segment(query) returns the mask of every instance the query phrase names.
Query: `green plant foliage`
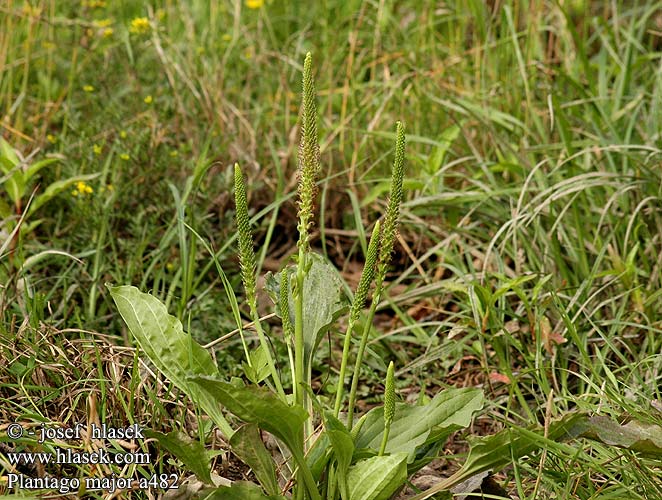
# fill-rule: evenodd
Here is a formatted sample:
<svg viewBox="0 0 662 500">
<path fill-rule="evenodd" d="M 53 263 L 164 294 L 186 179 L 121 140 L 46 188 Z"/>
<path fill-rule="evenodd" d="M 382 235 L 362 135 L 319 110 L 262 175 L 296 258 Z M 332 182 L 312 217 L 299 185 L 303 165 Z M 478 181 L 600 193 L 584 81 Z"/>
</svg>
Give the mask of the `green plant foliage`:
<svg viewBox="0 0 662 500">
<path fill-rule="evenodd" d="M 332 448 L 336 463 L 336 467 L 334 473 L 342 499 L 349 499 L 349 494 L 347 476 L 352 460 L 355 448 L 353 437 L 342 423 L 329 412 L 325 412 L 325 430 Z"/>
<path fill-rule="evenodd" d="M 239 481 L 234 483 L 229 487 L 221 487 L 203 498 L 206 500 L 285 500 L 285 497 L 278 495 L 265 495 L 258 486 L 252 483 Z"/>
<path fill-rule="evenodd" d="M 225 407 L 232 413 L 245 422 L 257 424 L 260 428 L 270 432 L 281 439 L 293 452 L 303 448 L 300 432 L 304 421 L 308 418 L 308 414 L 300 407 L 288 405 L 275 396 L 273 392 L 267 389 L 253 386 L 243 387 L 224 382 L 212 377 L 190 376 L 189 380 L 195 384 L 202 392 L 207 394 Z"/>
<path fill-rule="evenodd" d="M 143 351 L 157 368 L 165 376 L 202 408 L 213 419 L 225 436 L 231 436 L 233 431 L 220 411 L 216 402 L 188 380 L 187 376 L 195 374 L 211 376 L 219 374 L 218 369 L 208 352 L 183 331 L 182 323 L 173 316 L 169 315 L 164 305 L 152 295 L 141 292 L 134 286 L 107 286 L 117 308 L 132 334 Z"/>
<path fill-rule="evenodd" d="M 596 440 L 608 445 L 640 452 L 658 457 L 662 456 L 662 425 L 649 424 L 635 420 L 630 421 L 624 424 L 620 424 L 605 416 L 593 416 L 584 420 L 577 424 L 575 433 L 579 432 L 579 436 Z"/>
<path fill-rule="evenodd" d="M 230 440 L 230 444 L 233 452 L 245 463 L 249 466 L 266 492 L 271 495 L 278 495 L 280 492 L 276 477 L 276 472 L 273 459 L 263 443 L 258 426 L 250 423 L 242 426 L 233 434 Z"/>
<path fill-rule="evenodd" d="M 435 448 L 441 446 L 450 433 L 470 424 L 473 415 L 483 407 L 483 393 L 476 389 L 450 389 L 443 391 L 425 405 L 417 406 L 396 403 L 394 364 L 390 363 L 386 376 L 385 407 L 372 410 L 352 429 L 352 417 L 358 378 L 369 330 L 380 298 L 395 239 L 403 190 L 405 147 L 404 127 L 398 122 L 390 195 L 383 223 L 375 224 L 367 251 L 366 261 L 349 315 L 339 386 L 345 386 L 344 372 L 350 352 L 353 326 L 359 320 L 375 275 L 376 286 L 355 363 L 347 424 L 339 419 L 343 390 L 337 391 L 334 412 L 326 410 L 310 388 L 312 361 L 322 338 L 349 309 L 343 279 L 335 268 L 322 256 L 310 251 L 308 233 L 313 213 L 314 181 L 319 169 L 315 102 L 310 53 L 304 65 L 299 184 L 299 244 L 296 265 L 284 267 L 277 275 L 267 274 L 266 288 L 281 318 L 293 376 L 292 397 L 285 394 L 257 311 L 256 264 L 243 175 L 237 165 L 234 169 L 236 216 L 242 279 L 247 302 L 260 343 L 259 350 L 247 353 L 244 369 L 252 385 L 224 382 L 209 355 L 183 331 L 180 321 L 168 314 L 158 300 L 131 287 L 113 287 L 111 293 L 122 316 L 145 353 L 163 373 L 188 394 L 219 423 L 218 407 L 222 407 L 246 424 L 233 433 L 227 424 L 221 429 L 229 439 L 233 452 L 252 468 L 264 491 L 255 486 L 240 483 L 216 490 L 214 498 L 280 498 L 275 464 L 262 442 L 260 431 L 270 432 L 286 446 L 291 456 L 294 484 L 293 497 L 299 500 L 387 500 L 405 484 L 408 474 L 422 465 Z M 323 422 L 323 432 L 315 438 L 313 430 L 314 419 Z M 267 369 L 271 374 L 269 387 L 257 386 L 267 375 Z M 189 452 L 170 443 L 174 454 Z M 191 468 L 200 469 L 200 463 L 192 463 Z"/>
<path fill-rule="evenodd" d="M 391 186 L 389 194 L 389 201 L 387 207 L 384 223 L 378 259 L 378 270 L 376 279 L 377 285 L 377 298 L 381 290 L 381 283 L 384 281 L 388 264 L 391 258 L 399 219 L 400 210 L 403 194 L 403 184 L 405 165 L 405 138 L 404 125 L 398 121 L 396 128 L 396 134 L 395 155 L 392 172 Z"/>
<path fill-rule="evenodd" d="M 173 431 L 167 434 L 156 431 L 145 429 L 143 433 L 148 438 L 156 439 L 160 446 L 164 448 L 184 463 L 188 469 L 195 473 L 198 478 L 208 484 L 212 484 L 209 454 L 199 440 L 192 440 L 178 431 Z"/>
<path fill-rule="evenodd" d="M 344 281 L 335 268 L 319 254 L 309 253 L 310 267 L 303 287 L 303 306 L 306 313 L 306 327 L 304 331 L 304 352 L 309 364 L 319 344 L 324 335 L 340 316 L 346 312 L 348 303 L 344 290 Z M 275 305 L 279 304 L 282 284 L 283 273 L 275 275 L 267 273 L 265 287 Z M 290 285 L 288 296 L 290 318 L 294 316 L 295 302 Z M 291 283 L 296 274 L 296 266 L 286 267 L 287 277 L 287 282 Z"/>
<path fill-rule="evenodd" d="M 0 172 L 6 175 L 5 190 L 14 205 L 16 214 L 21 214 L 25 207 L 28 191 L 40 171 L 45 167 L 58 161 L 58 158 L 49 158 L 27 165 L 21 160 L 14 149 L 4 139 L 0 137 Z M 86 174 L 72 177 L 54 182 L 47 186 L 43 192 L 35 196 L 28 209 L 28 215 L 33 213 L 56 196 L 76 183 L 90 180 L 96 178 L 100 174 Z M 8 217 L 10 214 L 6 206 L 3 211 L 0 206 L 0 217 Z"/>
<path fill-rule="evenodd" d="M 496 470 L 517 459 L 533 452 L 551 442 L 563 440 L 573 436 L 577 425 L 584 421 L 585 416 L 577 413 L 571 413 L 559 420 L 550 423 L 546 433 L 543 429 L 539 428 L 531 430 L 516 428 L 506 429 L 494 435 L 474 440 L 471 444 L 469 455 L 460 470 L 438 484 L 415 496 L 410 500 L 423 500 L 433 497 L 436 493 L 447 490 L 475 475 L 491 469 Z"/>
<path fill-rule="evenodd" d="M 426 404 L 421 406 L 413 406 L 405 404 L 395 404 L 395 411 L 391 425 L 390 436 L 386 448 L 386 453 L 397 453 L 404 452 L 408 454 L 408 459 L 411 463 L 415 456 L 416 449 L 431 440 L 437 441 L 446 437 L 451 433 L 470 424 L 474 414 L 484 406 L 484 397 L 482 391 L 470 388 L 454 389 L 450 388 L 442 391 Z M 375 452 L 379 451 L 384 429 L 384 407 L 379 407 L 372 410 L 365 415 L 363 424 L 357 435 L 356 442 L 357 448 L 369 448 Z"/>
<path fill-rule="evenodd" d="M 218 429 L 223 415 L 236 428 L 242 422 L 215 401 L 203 404 L 181 376 L 168 380 L 173 368 L 125 326 L 102 283 L 131 284 L 159 299 L 189 335 L 202 342 L 219 369 L 209 374 L 225 382 L 235 377 L 273 391 L 284 404 L 301 407 L 309 416 L 302 426 L 303 451 L 321 497 L 346 500 L 348 468 L 375 456 L 376 448 L 355 446 L 366 419 L 362 409 L 379 405 L 392 360 L 398 391 L 425 406 L 437 388 L 479 382 L 490 401 L 469 430 L 448 439 L 507 427 L 501 461 L 491 462 L 508 494 L 494 493 L 502 498 L 662 499 L 658 429 L 662 416 L 662 168 L 662 45 L 660 0 L 623 1 L 341 0 L 323 2 L 260 0 L 205 1 L 7 0 L 0 2 L 0 383 L 3 421 L 72 425 L 92 415 L 85 399 L 93 385 L 99 417 L 108 424 L 129 421 L 194 436 L 210 455 L 233 440 Z M 303 340 L 316 338 L 305 295 L 314 251 L 324 255 L 353 284 L 366 263 L 349 312 L 340 312 L 317 347 L 313 364 Z M 390 176 L 399 119 L 406 124 L 406 171 L 392 255 L 382 286 L 376 286 L 368 242 L 379 254 L 393 182 Z M 277 440 L 279 494 L 294 500 L 310 498 L 291 453 Z M 194 467 L 165 456 L 143 466 L 104 468 L 104 475 L 142 477 Z M 426 460 L 444 453 L 444 431 L 434 427 L 407 466 L 408 475 Z M 538 426 L 575 411 L 587 413 L 571 430 L 575 440 L 559 442 Z M 280 323 L 260 289 L 266 269 L 281 275 Z M 50 464 L 45 474 L 81 478 L 99 473 L 93 466 Z M 162 339 L 189 371 L 197 347 Z M 434 498 L 468 495 L 489 471 L 484 471 Z M 234 496 L 270 495 L 272 484 L 257 478 L 263 486 L 236 485 Z M 231 207 L 237 160 L 241 165 L 243 198 Z M 525 437 L 539 446 L 519 459 L 506 444 L 523 445 Z M 183 476 L 181 490 L 163 496 L 205 495 Z M 381 452 L 395 439 L 385 407 Z M 236 249 L 254 249 L 243 280 Z M 132 491 L 112 493 L 141 500 L 162 492 Z M 451 456 L 448 470 L 459 468 L 466 456 Z M 159 376 L 146 379 L 141 366 L 150 366 Z M 44 497 L 56 492 L 6 491 Z M 109 492 L 79 492 L 99 500 Z"/>
<path fill-rule="evenodd" d="M 256 424 L 260 428 L 272 433 L 284 442 L 292 454 L 301 470 L 309 493 L 316 499 L 320 497 L 304 458 L 303 433 L 303 425 L 310 415 L 300 406 L 290 406 L 283 402 L 270 390 L 254 386 L 244 387 L 223 382 L 215 378 L 198 376 L 189 378 L 193 383 L 197 384 L 201 391 L 207 394 L 236 416 L 245 422 Z"/>
<path fill-rule="evenodd" d="M 405 162 L 405 140 L 404 125 L 398 121 L 396 128 L 395 156 L 391 173 L 391 182 L 389 199 L 384 220 L 383 228 L 381 229 L 375 275 L 375 288 L 372 299 L 372 303 L 368 313 L 368 320 L 364 326 L 356 356 L 349 397 L 348 420 L 348 425 L 351 429 L 353 424 L 354 410 L 360 372 L 371 326 L 373 321 L 377 306 L 380 301 L 383 289 L 383 285 L 395 240 L 403 192 L 403 185 Z M 339 391 L 338 396 L 342 395 Z"/>
<path fill-rule="evenodd" d="M 386 456 L 378 456 L 360 461 L 350 469 L 348 476 L 349 492 L 349 500 L 388 500 L 396 491 L 402 487 L 407 478 L 407 453 L 396 453 Z"/>
</svg>

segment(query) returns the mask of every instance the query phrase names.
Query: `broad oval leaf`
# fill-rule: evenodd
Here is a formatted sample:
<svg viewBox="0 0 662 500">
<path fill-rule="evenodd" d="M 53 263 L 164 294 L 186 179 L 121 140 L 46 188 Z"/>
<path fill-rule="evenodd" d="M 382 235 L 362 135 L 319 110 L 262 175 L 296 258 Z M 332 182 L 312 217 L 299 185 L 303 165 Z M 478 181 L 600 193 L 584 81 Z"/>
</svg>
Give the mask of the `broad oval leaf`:
<svg viewBox="0 0 662 500">
<path fill-rule="evenodd" d="M 469 426 L 474 413 L 482 408 L 484 403 L 484 397 L 481 390 L 472 388 L 447 389 L 438 394 L 428 403 L 422 406 L 414 406 L 403 404 L 397 404 L 389 435 L 389 439 L 386 448 L 387 453 L 406 452 L 412 462 L 417 447 L 421 446 L 430 439 L 442 439 L 452 431 Z M 381 443 L 384 427 L 383 406 L 372 410 L 366 415 L 364 424 L 357 436 L 356 443 L 356 448 L 369 448 L 378 452 Z"/>
<path fill-rule="evenodd" d="M 196 385 L 189 382 L 186 377 L 190 375 L 218 375 L 218 369 L 208 352 L 183 331 L 182 323 L 173 316 L 169 315 L 165 306 L 154 296 L 141 292 L 134 286 L 108 286 L 112 297 L 122 317 L 141 348 L 160 372 L 196 402 L 214 421 L 226 437 L 230 437 L 233 431 L 223 416 L 216 401 Z"/>
<path fill-rule="evenodd" d="M 304 303 L 303 308 L 305 312 L 304 325 L 304 348 L 306 359 L 310 360 L 324 335 L 338 318 L 347 310 L 348 302 L 344 290 L 344 282 L 336 268 L 320 255 L 313 253 L 309 254 L 311 266 L 304 282 Z M 269 273 L 266 279 L 266 288 L 273 302 L 278 306 L 281 282 L 280 275 L 274 276 Z M 290 284 L 288 282 L 290 317 L 295 318 L 295 305 Z M 292 278 L 296 273 L 296 266 L 287 268 L 288 281 L 292 282 Z"/>
<path fill-rule="evenodd" d="M 407 479 L 407 453 L 398 453 L 387 456 L 376 456 L 359 462 L 350 468 L 347 480 L 349 488 L 349 500 L 388 500 L 398 489 L 404 485 Z"/>
</svg>

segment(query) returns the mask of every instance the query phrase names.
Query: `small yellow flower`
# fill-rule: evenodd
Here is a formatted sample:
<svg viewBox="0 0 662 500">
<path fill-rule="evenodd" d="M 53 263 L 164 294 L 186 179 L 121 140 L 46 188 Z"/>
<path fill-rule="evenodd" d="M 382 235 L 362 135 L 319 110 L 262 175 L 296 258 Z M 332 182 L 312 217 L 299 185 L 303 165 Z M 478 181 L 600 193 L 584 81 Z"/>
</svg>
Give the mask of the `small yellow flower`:
<svg viewBox="0 0 662 500">
<path fill-rule="evenodd" d="M 120 158 L 125 161 L 127 161 L 131 158 L 130 157 L 128 154 L 124 153 L 120 155 Z"/>
<path fill-rule="evenodd" d="M 244 57 L 247 59 L 251 59 L 253 56 L 252 51 L 250 49 L 246 49 L 244 52 Z"/>
<path fill-rule="evenodd" d="M 110 28 L 105 28 L 102 33 L 103 38 L 108 38 L 112 36 L 114 32 L 113 28 L 108 27 Z"/>
<path fill-rule="evenodd" d="M 41 8 L 31 6 L 29 2 L 25 2 L 23 6 L 23 12 L 26 16 L 33 17 L 39 17 L 41 14 Z"/>
<path fill-rule="evenodd" d="M 167 271 L 171 272 L 175 269 L 175 265 L 171 262 L 168 262 L 165 267 L 166 267 Z"/>
<path fill-rule="evenodd" d="M 144 34 L 149 32 L 151 28 L 149 21 L 147 17 L 139 17 L 132 20 L 129 28 L 129 32 L 133 34 Z"/>
<path fill-rule="evenodd" d="M 153 97 L 151 95 L 147 95 L 144 99 L 144 102 L 147 104 L 151 104 L 153 101 Z"/>
<path fill-rule="evenodd" d="M 196 52 L 198 55 L 202 55 L 206 52 L 204 47 L 200 46 L 196 47 Z"/>
<path fill-rule="evenodd" d="M 72 191 L 72 196 L 82 196 L 89 195 L 93 193 L 93 188 L 89 185 L 86 183 L 82 181 L 78 181 L 75 185 L 75 189 L 76 190 Z"/>
<path fill-rule="evenodd" d="M 83 88 L 84 91 L 89 93 L 94 91 L 96 89 L 91 85 L 84 85 Z"/>
<path fill-rule="evenodd" d="M 231 40 L 232 38 L 232 36 L 228 33 L 226 33 L 221 36 L 222 40 L 227 42 Z"/>
<path fill-rule="evenodd" d="M 48 134 L 46 137 L 49 143 L 54 144 L 57 142 L 57 138 L 51 134 Z"/>
<path fill-rule="evenodd" d="M 246 0 L 245 3 L 248 8 L 253 9 L 257 9 L 261 8 L 264 4 L 264 0 Z"/>
<path fill-rule="evenodd" d="M 169 152 L 169 156 L 174 158 L 178 156 L 179 154 L 177 150 L 173 150 Z"/>
<path fill-rule="evenodd" d="M 125 130 L 121 130 L 123 131 L 120 131 L 119 136 L 120 134 L 120 138 L 125 139 L 127 136 L 127 132 Z"/>
<path fill-rule="evenodd" d="M 107 184 L 106 188 L 107 190 L 112 192 L 113 190 L 114 192 L 114 186 L 111 184 Z"/>
<path fill-rule="evenodd" d="M 98 156 L 99 155 L 102 153 L 102 146 L 98 144 L 94 144 L 93 147 L 93 153 Z"/>
</svg>

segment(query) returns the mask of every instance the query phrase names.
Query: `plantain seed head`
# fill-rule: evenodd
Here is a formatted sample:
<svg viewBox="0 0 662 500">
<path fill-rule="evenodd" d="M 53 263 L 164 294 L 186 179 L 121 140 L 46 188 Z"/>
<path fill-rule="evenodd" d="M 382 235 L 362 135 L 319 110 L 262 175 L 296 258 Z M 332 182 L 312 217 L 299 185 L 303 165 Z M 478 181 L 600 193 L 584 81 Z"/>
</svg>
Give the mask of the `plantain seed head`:
<svg viewBox="0 0 662 500">
<path fill-rule="evenodd" d="M 385 278 L 387 266 L 390 261 L 396 235 L 399 216 L 400 206 L 403 196 L 403 187 L 405 156 L 405 136 L 404 127 L 401 122 L 397 122 L 396 131 L 395 157 L 392 172 L 390 194 L 384 222 L 381 246 L 378 259 L 377 282 L 379 287 Z"/>
<path fill-rule="evenodd" d="M 309 228 L 312 223 L 313 213 L 313 205 L 315 193 L 315 181 L 320 171 L 320 156 L 316 123 L 317 117 L 316 98 L 314 82 L 312 74 L 312 58 L 310 52 L 305 57 L 302 86 L 301 125 L 301 136 L 298 159 L 299 167 L 298 175 L 299 179 L 298 187 L 299 203 L 299 221 L 298 225 L 299 239 L 298 245 L 306 252 L 309 247 Z"/>
<path fill-rule="evenodd" d="M 282 324 L 284 335 L 286 339 L 292 338 L 294 330 L 291 321 L 289 305 L 289 290 L 288 281 L 289 283 L 287 268 L 283 268 L 281 272 L 279 300 L 279 305 Z"/>
<path fill-rule="evenodd" d="M 350 323 L 353 324 L 358 320 L 359 315 L 365 304 L 368 294 L 370 286 L 374 278 L 375 272 L 375 267 L 378 255 L 381 236 L 381 223 L 377 221 L 372 232 L 367 252 L 366 259 L 351 309 L 350 314 Z"/>
<path fill-rule="evenodd" d="M 235 164 L 234 172 L 235 190 L 236 221 L 237 225 L 239 246 L 239 255 L 242 279 L 244 286 L 247 300 L 251 308 L 256 307 L 256 260 L 253 245 L 253 241 L 248 212 L 246 190 L 241 170 L 238 164 Z"/>
<path fill-rule="evenodd" d="M 395 411 L 395 396 L 394 373 L 394 364 L 392 360 L 388 367 L 386 379 L 385 390 L 384 413 L 384 419 L 385 423 L 390 423 L 393 419 Z"/>
</svg>

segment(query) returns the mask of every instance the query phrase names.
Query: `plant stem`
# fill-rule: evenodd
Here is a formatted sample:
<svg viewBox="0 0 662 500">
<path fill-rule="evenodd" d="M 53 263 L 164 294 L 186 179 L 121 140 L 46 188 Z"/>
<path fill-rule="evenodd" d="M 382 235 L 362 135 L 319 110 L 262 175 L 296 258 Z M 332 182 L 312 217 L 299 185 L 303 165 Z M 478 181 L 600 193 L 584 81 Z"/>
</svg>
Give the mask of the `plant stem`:
<svg viewBox="0 0 662 500">
<path fill-rule="evenodd" d="M 303 248 L 300 248 L 296 276 L 296 288 L 294 297 L 295 301 L 295 333 L 294 337 L 295 347 L 294 357 L 295 363 L 295 378 L 293 382 L 293 390 L 295 397 L 295 402 L 307 410 L 309 414 L 311 413 L 306 392 L 302 385 L 303 384 L 310 386 L 310 378 L 309 374 L 310 370 L 306 370 L 306 355 L 304 341 L 304 333 L 303 295 L 305 276 L 308 273 L 306 268 L 308 263 L 307 254 Z M 312 432 L 312 423 L 310 418 L 304 424 L 304 433 L 303 437 L 305 450 L 307 441 Z"/>
<path fill-rule="evenodd" d="M 338 381 L 338 383 L 334 408 L 334 415 L 337 419 L 340 411 L 340 410 L 344 389 L 345 378 L 349 355 L 349 351 L 351 344 L 351 337 L 354 326 L 354 322 L 350 318 L 347 329 L 345 334 L 341 364 Z"/>
<path fill-rule="evenodd" d="M 380 239 L 380 230 L 381 226 L 378 220 L 373 230 L 366 256 L 366 260 L 352 305 L 349 318 L 348 325 L 345 335 L 339 376 L 334 409 L 334 416 L 338 418 L 342 401 L 344 390 L 345 377 L 351 343 L 352 333 L 361 311 L 365 304 L 369 288 L 373 280 Z"/>
<path fill-rule="evenodd" d="M 297 477 L 303 476 L 303 483 L 308 491 L 309 497 L 313 500 L 322 500 L 311 471 L 306 462 L 305 457 L 301 450 L 291 450 L 294 458 L 298 466 L 298 470 Z M 303 490 L 303 488 L 297 487 L 297 492 Z"/>
<path fill-rule="evenodd" d="M 306 255 L 299 251 L 299 262 L 297 265 L 295 298 L 295 322 L 294 349 L 295 371 L 295 378 L 293 382 L 293 389 L 296 403 L 303 406 L 304 396 L 305 391 L 299 385 L 304 380 L 304 351 L 303 328 L 303 297 L 304 275 L 302 262 Z"/>
<path fill-rule="evenodd" d="M 371 305 L 358 350 L 351 385 L 347 424 L 350 431 L 353 423 L 353 415 L 356 399 L 356 394 L 360 369 L 365 349 L 377 306 L 381 298 L 384 280 L 386 276 L 387 268 L 391 258 L 399 216 L 399 209 L 403 194 L 403 187 L 405 152 L 405 136 L 403 123 L 398 122 L 396 126 L 396 133 L 395 156 L 392 172 L 389 202 L 387 208 L 380 243 L 375 281 L 376 285 Z"/>
<path fill-rule="evenodd" d="M 274 384 L 279 395 L 283 401 L 287 401 L 287 399 L 275 366 L 268 342 L 261 326 L 260 319 L 257 309 L 252 303 L 251 306 L 251 312 L 253 319 L 255 328 L 261 345 L 266 355 L 267 363 L 269 367 Z"/>
<path fill-rule="evenodd" d="M 360 368 L 368 338 L 369 333 L 380 298 L 380 294 L 376 294 L 373 299 L 363 331 L 354 367 L 349 398 L 349 404 L 347 416 L 347 428 L 351 431 L 353 423 L 353 416 L 356 400 L 356 394 L 358 386 Z M 381 283 L 377 286 L 381 287 Z"/>
<path fill-rule="evenodd" d="M 383 410 L 384 422 L 384 430 L 379 453 L 379 456 L 383 456 L 385 452 L 390 432 L 391 425 L 395 412 L 395 392 L 394 369 L 394 364 L 392 360 L 388 365 L 385 387 L 385 397 Z"/>
<path fill-rule="evenodd" d="M 261 327 L 260 318 L 257 309 L 257 297 L 255 253 L 253 247 L 253 240 L 248 213 L 246 190 L 239 164 L 235 164 L 234 172 L 235 176 L 235 195 L 236 217 L 239 246 L 239 253 L 242 278 L 246 294 L 246 298 L 261 346 L 264 351 L 274 384 L 279 395 L 283 401 L 287 401 L 267 340 Z"/>
<path fill-rule="evenodd" d="M 383 456 L 385 452 L 386 447 L 388 440 L 389 434 L 390 432 L 391 422 L 386 422 L 381 443 L 380 448 L 378 455 Z"/>
<path fill-rule="evenodd" d="M 295 369 L 294 392 L 296 402 L 311 413 L 306 394 L 301 384 L 305 383 L 311 385 L 308 374 L 310 370 L 305 370 L 307 360 L 305 359 L 303 298 L 305 277 L 310 264 L 308 257 L 310 250 L 310 239 L 309 228 L 312 223 L 314 198 L 316 191 L 315 180 L 320 171 L 319 150 L 316 121 L 317 119 L 316 96 L 312 71 L 312 55 L 308 52 L 305 58 L 302 85 L 301 120 L 301 137 L 299 151 L 299 181 L 298 185 L 299 207 L 298 215 L 299 219 L 297 229 L 299 234 L 298 247 L 298 257 L 296 273 L 296 284 L 294 292 L 295 306 Z M 312 430 L 312 424 L 310 418 L 304 425 L 304 449 Z"/>
</svg>

